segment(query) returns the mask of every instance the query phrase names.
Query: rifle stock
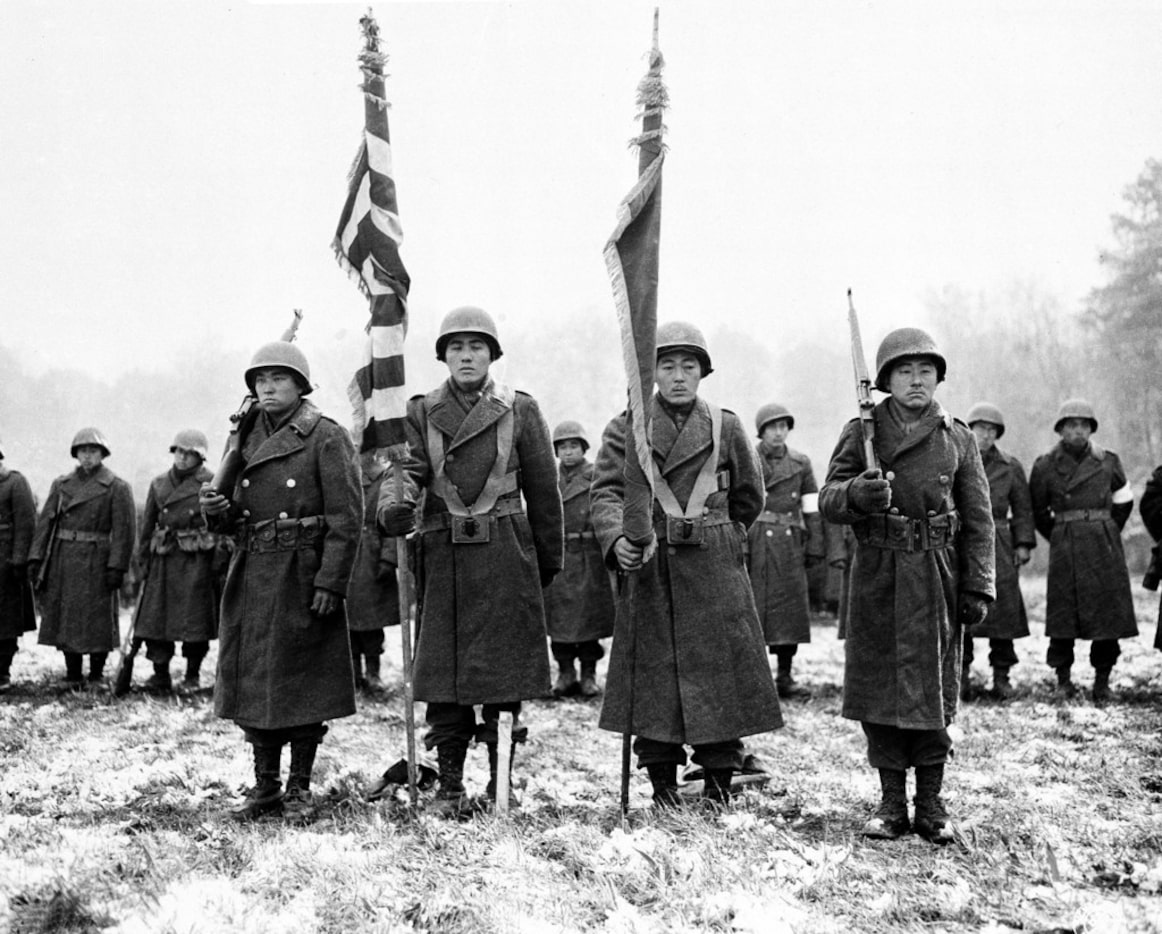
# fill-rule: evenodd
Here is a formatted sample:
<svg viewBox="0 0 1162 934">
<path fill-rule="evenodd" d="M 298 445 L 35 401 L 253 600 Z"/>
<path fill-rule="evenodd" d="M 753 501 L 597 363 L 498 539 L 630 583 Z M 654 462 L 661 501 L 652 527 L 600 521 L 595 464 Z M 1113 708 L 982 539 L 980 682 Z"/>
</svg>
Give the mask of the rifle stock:
<svg viewBox="0 0 1162 934">
<path fill-rule="evenodd" d="M 57 532 L 64 509 L 63 499 L 58 488 L 58 501 L 48 531 L 48 541 L 45 551 L 45 556 L 39 565 L 34 583 L 34 589 L 38 594 L 43 592 L 47 583 L 49 568 L 56 551 Z"/>
</svg>

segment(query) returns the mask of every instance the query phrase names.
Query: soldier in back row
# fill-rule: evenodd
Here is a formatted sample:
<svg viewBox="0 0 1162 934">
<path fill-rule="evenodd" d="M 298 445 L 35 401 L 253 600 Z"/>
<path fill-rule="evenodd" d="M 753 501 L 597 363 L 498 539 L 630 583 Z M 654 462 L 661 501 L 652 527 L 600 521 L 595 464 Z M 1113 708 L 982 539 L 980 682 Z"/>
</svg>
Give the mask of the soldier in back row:
<svg viewBox="0 0 1162 934">
<path fill-rule="evenodd" d="M 1029 562 L 1036 539 L 1029 488 L 1023 467 L 1014 456 L 1000 449 L 996 443 L 1005 433 L 1004 416 L 996 406 L 983 401 L 970 408 L 967 421 L 976 436 L 989 485 L 996 536 L 995 544 L 997 597 L 983 623 L 965 632 L 961 695 L 966 701 L 971 695 L 970 669 L 974 654 L 974 638 L 987 637 L 990 645 L 989 662 L 993 672 L 993 696 L 1003 701 L 1012 692 L 1009 670 L 1019 662 L 1012 642 L 1029 635 L 1026 611 L 1019 584 L 1019 569 Z"/>
<path fill-rule="evenodd" d="M 0 449 L 0 694 L 8 691 L 11 684 L 10 668 L 22 633 L 35 630 L 35 614 L 31 589 L 27 576 L 27 563 L 36 523 L 35 502 L 28 482 L 20 472 L 8 468 Z"/>
<path fill-rule="evenodd" d="M 793 678 L 792 668 L 798 645 L 811 642 L 807 566 L 822 562 L 826 547 L 818 507 L 818 488 L 809 457 L 787 446 L 787 438 L 796 423 L 793 415 L 784 405 L 773 403 L 761 407 L 756 416 L 757 450 L 765 487 L 765 507 L 749 530 L 749 574 L 766 644 L 777 659 L 776 687 L 781 698 L 803 693 Z"/>
<path fill-rule="evenodd" d="M 1053 427 L 1061 441 L 1035 461 L 1029 479 L 1035 525 L 1050 546 L 1047 597 L 1046 634 L 1050 640 L 1046 663 L 1056 671 L 1058 694 L 1072 698 L 1077 691 L 1071 677 L 1075 639 L 1091 639 L 1090 660 L 1094 670 L 1093 699 L 1100 702 L 1109 698 L 1111 670 L 1120 654 L 1119 639 L 1138 635 L 1128 574 L 1120 534 L 1133 508 L 1133 494 L 1118 456 L 1091 441 L 1099 425 L 1091 405 L 1083 399 L 1071 399 L 1062 404 Z"/>
</svg>

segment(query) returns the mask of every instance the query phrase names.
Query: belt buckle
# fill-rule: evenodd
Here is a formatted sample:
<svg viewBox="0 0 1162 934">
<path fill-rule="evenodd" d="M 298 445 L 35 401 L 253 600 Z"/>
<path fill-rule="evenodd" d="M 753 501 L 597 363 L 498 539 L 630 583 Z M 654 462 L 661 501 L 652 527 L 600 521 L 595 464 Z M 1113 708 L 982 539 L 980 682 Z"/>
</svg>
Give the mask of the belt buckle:
<svg viewBox="0 0 1162 934">
<path fill-rule="evenodd" d="M 487 515 L 480 516 L 470 515 L 463 516 L 453 515 L 451 521 L 452 544 L 474 544 L 489 543 L 491 524 Z"/>
<path fill-rule="evenodd" d="M 666 516 L 666 535 L 668 544 L 678 546 L 694 546 L 704 544 L 704 524 L 701 517 L 690 518 Z"/>
</svg>

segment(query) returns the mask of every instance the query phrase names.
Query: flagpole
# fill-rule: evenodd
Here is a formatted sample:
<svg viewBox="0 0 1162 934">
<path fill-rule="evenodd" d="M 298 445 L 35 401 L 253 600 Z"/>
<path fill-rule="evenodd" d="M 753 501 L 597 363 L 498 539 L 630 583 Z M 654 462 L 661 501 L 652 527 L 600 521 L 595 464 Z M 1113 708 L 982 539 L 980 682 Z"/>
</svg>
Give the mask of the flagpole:
<svg viewBox="0 0 1162 934">
<path fill-rule="evenodd" d="M 418 806 L 418 794 L 416 732 L 414 708 L 414 675 L 411 606 L 411 576 L 408 565 L 407 536 L 400 535 L 395 538 L 396 546 L 398 595 L 402 650 L 405 731 L 409 805 L 414 809 Z M 397 459 L 392 461 L 392 469 L 395 499 L 395 503 L 403 503 L 405 499 L 403 468 Z"/>
</svg>

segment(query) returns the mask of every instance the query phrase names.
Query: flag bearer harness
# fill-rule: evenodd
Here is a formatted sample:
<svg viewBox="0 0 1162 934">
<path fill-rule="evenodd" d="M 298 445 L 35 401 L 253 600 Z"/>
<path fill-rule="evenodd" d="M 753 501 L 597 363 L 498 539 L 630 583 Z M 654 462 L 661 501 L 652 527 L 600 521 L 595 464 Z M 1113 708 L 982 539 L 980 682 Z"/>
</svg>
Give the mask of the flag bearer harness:
<svg viewBox="0 0 1162 934">
<path fill-rule="evenodd" d="M 712 493 L 729 488 L 730 476 L 729 471 L 716 471 L 721 445 L 722 409 L 707 402 L 711 420 L 712 448 L 697 477 L 684 511 L 668 483 L 662 475 L 655 459 L 651 458 L 655 496 L 664 514 L 665 540 L 670 546 L 688 546 L 703 545 L 705 528 L 731 523 L 728 508 L 708 509 L 704 505 Z"/>
</svg>

